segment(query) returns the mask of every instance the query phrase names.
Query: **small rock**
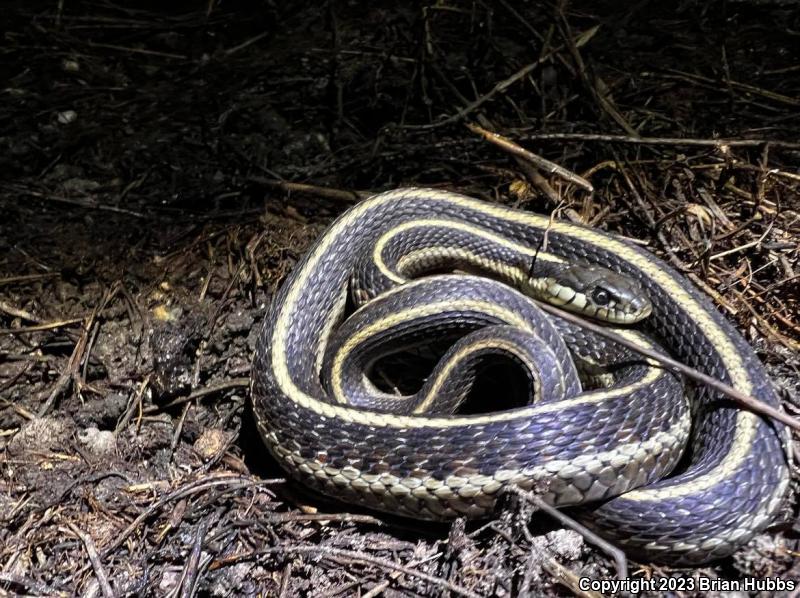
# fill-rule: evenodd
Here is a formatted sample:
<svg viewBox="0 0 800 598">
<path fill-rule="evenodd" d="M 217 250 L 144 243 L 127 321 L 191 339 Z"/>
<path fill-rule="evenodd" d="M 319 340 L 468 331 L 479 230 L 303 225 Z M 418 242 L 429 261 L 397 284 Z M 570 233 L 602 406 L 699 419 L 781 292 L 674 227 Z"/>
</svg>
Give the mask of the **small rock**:
<svg viewBox="0 0 800 598">
<path fill-rule="evenodd" d="M 67 180 L 62 183 L 64 190 L 69 193 L 80 194 L 85 194 L 97 189 L 100 185 L 97 181 L 75 177 Z"/>
<path fill-rule="evenodd" d="M 116 437 L 114 433 L 110 431 L 101 431 L 94 427 L 89 427 L 78 432 L 78 440 L 91 454 L 105 457 L 116 453 Z"/>
<path fill-rule="evenodd" d="M 71 432 L 71 426 L 67 420 L 58 418 L 45 417 L 31 420 L 24 424 L 10 442 L 7 449 L 10 454 L 18 454 L 28 452 L 43 452 L 62 449 L 69 439 Z"/>
<path fill-rule="evenodd" d="M 557 555 L 569 560 L 577 560 L 581 555 L 585 542 L 583 537 L 575 531 L 564 529 L 548 532 L 545 536 L 549 544 L 550 549 Z"/>
<path fill-rule="evenodd" d="M 68 110 L 57 113 L 57 119 L 58 123 L 64 125 L 69 124 L 73 122 L 77 119 L 77 113 L 73 110 Z"/>
<path fill-rule="evenodd" d="M 239 309 L 229 314 L 227 318 L 227 328 L 230 332 L 235 333 L 249 332 L 252 327 L 253 327 L 254 319 L 253 315 L 248 310 Z"/>
<path fill-rule="evenodd" d="M 170 308 L 170 307 L 164 304 L 159 304 L 153 308 L 152 312 L 155 319 L 165 322 L 175 322 L 179 320 L 182 314 L 182 309 L 178 306 Z"/>
<path fill-rule="evenodd" d="M 166 595 L 171 593 L 178 588 L 181 581 L 181 572 L 178 570 L 174 570 L 165 568 L 162 575 L 157 588 L 159 595 Z"/>
<path fill-rule="evenodd" d="M 76 286 L 68 282 L 61 280 L 57 280 L 55 290 L 56 296 L 62 303 L 67 301 L 68 299 L 72 299 L 78 296 L 78 290 Z"/>
<path fill-rule="evenodd" d="M 194 444 L 194 448 L 203 459 L 207 461 L 215 457 L 225 449 L 230 438 L 230 434 L 222 429 L 212 428 L 203 432 Z"/>
<path fill-rule="evenodd" d="M 255 579 L 263 579 L 269 575 L 262 567 L 248 563 L 239 563 L 231 567 L 228 567 L 218 575 L 211 580 L 211 586 L 209 590 L 210 595 L 216 597 L 227 597 L 233 595 L 248 595 L 257 593 L 253 587 Z"/>
<path fill-rule="evenodd" d="M 169 397 L 191 384 L 193 375 L 192 366 L 200 337 L 200 326 L 198 319 L 190 314 L 186 314 L 174 321 L 158 319 L 162 317 L 173 317 L 172 314 L 184 312 L 177 307 L 170 309 L 165 308 L 163 312 L 155 313 L 153 319 L 154 330 L 149 342 L 153 353 L 154 375 L 151 380 L 152 387 L 157 396 Z"/>
</svg>

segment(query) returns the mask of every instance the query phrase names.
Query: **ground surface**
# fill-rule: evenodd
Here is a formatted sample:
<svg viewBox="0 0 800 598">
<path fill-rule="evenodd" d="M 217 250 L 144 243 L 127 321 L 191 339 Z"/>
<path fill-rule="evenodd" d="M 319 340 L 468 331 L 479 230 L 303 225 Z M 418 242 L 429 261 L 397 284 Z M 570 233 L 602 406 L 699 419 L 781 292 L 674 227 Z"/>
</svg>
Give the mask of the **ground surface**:
<svg viewBox="0 0 800 598">
<path fill-rule="evenodd" d="M 800 168 L 800 13 L 787 3 L 687 2 L 675 8 L 644 1 L 616 13 L 615 3 L 555 6 L 510 2 L 390 3 L 240 3 L 211 1 L 125 9 L 111 2 L 19 2 L 6 5 L 0 63 L 0 592 L 40 595 L 343 595 L 566 595 L 576 576 L 612 576 L 613 561 L 543 515 L 533 517 L 512 499 L 496 521 L 435 526 L 355 512 L 287 483 L 256 437 L 247 399 L 250 358 L 266 304 L 288 270 L 329 221 L 364 194 L 410 184 L 440 186 L 638 238 L 704 288 L 751 342 L 769 368 L 791 414 L 798 412 Z M 800 577 L 794 500 L 774 527 L 736 557 L 708 569 L 676 571 L 631 562 L 631 574 L 739 578 L 746 575 Z M 559 175 L 533 171 L 468 128 L 467 123 L 490 129 L 593 182 L 593 195 Z"/>
</svg>

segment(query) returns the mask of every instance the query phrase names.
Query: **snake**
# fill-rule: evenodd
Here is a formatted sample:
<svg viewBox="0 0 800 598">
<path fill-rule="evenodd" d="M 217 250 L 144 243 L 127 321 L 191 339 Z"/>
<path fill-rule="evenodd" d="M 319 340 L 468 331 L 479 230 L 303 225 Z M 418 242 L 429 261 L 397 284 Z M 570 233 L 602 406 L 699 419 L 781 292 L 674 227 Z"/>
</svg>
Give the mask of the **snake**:
<svg viewBox="0 0 800 598">
<path fill-rule="evenodd" d="M 251 393 L 255 423 L 270 454 L 293 478 L 315 490 L 351 504 L 424 520 L 489 517 L 510 487 L 533 491 L 555 507 L 573 507 L 577 517 L 593 530 L 641 561 L 692 566 L 729 556 L 770 525 L 782 507 L 789 488 L 790 437 L 786 426 L 738 406 L 716 389 L 686 383 L 656 361 L 628 356 L 608 340 L 601 349 L 619 362 L 610 385 L 583 384 L 570 356 L 582 354 L 590 364 L 602 341 L 541 313 L 536 298 L 604 321 L 637 344 L 657 347 L 686 364 L 776 408 L 781 403 L 758 356 L 737 330 L 689 280 L 644 247 L 611 233 L 443 190 L 406 187 L 380 193 L 353 205 L 333 222 L 294 267 L 275 294 L 257 338 L 251 374 Z M 485 358 L 506 359 L 522 368 L 530 387 L 544 396 L 498 411 L 462 413 L 458 411 Z M 383 356 L 419 345 L 428 333 L 454 342 L 417 392 L 402 394 L 380 387 L 368 372 Z"/>
</svg>

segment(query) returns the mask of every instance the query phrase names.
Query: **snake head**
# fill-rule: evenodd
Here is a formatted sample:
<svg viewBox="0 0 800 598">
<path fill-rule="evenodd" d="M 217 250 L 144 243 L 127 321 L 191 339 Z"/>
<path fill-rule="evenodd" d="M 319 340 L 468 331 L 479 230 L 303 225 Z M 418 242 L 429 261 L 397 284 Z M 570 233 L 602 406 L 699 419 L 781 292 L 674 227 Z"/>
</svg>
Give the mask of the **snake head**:
<svg viewBox="0 0 800 598">
<path fill-rule="evenodd" d="M 526 285 L 530 294 L 538 299 L 572 312 L 615 324 L 633 324 L 649 316 L 652 310 L 651 301 L 639 284 L 631 278 L 600 266 L 578 264 L 567 265 L 545 274 L 532 273 Z"/>
</svg>

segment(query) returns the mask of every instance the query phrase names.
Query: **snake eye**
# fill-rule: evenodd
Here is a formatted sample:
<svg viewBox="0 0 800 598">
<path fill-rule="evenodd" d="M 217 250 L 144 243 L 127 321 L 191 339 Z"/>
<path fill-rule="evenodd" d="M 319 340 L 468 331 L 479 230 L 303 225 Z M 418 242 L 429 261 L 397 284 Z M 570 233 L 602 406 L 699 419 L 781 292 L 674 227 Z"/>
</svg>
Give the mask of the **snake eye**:
<svg viewBox="0 0 800 598">
<path fill-rule="evenodd" d="M 592 296 L 593 301 L 598 305 L 604 306 L 609 303 L 611 298 L 609 293 L 604 289 L 598 288 L 593 291 Z"/>
</svg>

